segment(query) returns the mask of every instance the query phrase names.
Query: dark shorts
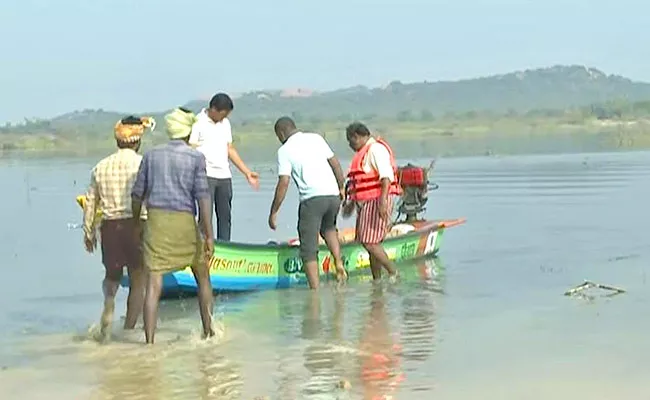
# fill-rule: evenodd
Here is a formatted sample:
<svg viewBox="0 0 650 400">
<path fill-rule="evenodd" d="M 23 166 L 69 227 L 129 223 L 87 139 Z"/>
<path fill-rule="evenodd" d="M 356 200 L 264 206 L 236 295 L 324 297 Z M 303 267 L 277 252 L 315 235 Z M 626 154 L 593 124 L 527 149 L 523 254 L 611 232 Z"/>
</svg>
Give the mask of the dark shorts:
<svg viewBox="0 0 650 400">
<path fill-rule="evenodd" d="M 336 229 L 337 218 L 341 202 L 339 196 L 316 196 L 303 201 L 299 205 L 298 229 L 300 244 L 300 255 L 303 261 L 313 261 L 317 259 L 319 243 L 318 236 L 323 236 L 327 232 Z"/>
<path fill-rule="evenodd" d="M 110 280 L 117 280 L 121 279 L 123 272 L 123 266 L 132 269 L 142 268 L 142 257 L 140 241 L 135 239 L 135 225 L 133 219 L 128 219 L 106 220 L 102 222 L 100 229 L 101 240 L 102 260 L 106 270 L 106 278 Z"/>
</svg>

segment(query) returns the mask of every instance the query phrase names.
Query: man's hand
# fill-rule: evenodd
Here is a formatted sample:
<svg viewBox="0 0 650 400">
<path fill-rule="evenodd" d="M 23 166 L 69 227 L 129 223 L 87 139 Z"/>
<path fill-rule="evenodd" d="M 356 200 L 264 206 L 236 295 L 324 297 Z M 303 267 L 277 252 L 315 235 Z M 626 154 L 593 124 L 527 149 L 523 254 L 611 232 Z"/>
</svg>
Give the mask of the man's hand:
<svg viewBox="0 0 650 400">
<path fill-rule="evenodd" d="M 387 220 L 389 219 L 388 204 L 387 198 L 383 197 L 381 197 L 379 203 L 379 213 L 381 218 Z"/>
<path fill-rule="evenodd" d="M 342 210 L 342 216 L 345 218 L 349 218 L 352 214 L 354 210 L 355 204 L 355 202 L 351 201 L 346 201 L 343 203 Z"/>
<path fill-rule="evenodd" d="M 97 244 L 96 237 L 89 238 L 86 236 L 84 236 L 84 245 L 87 252 L 92 254 L 93 253 L 95 249 Z"/>
<path fill-rule="evenodd" d="M 211 259 L 214 254 L 214 242 L 213 238 L 207 237 L 204 240 L 204 254 L 206 265 L 209 265 Z"/>
<path fill-rule="evenodd" d="M 277 221 L 276 223 L 277 218 L 277 214 L 273 213 L 272 212 L 269 216 L 268 221 L 269 228 L 272 230 L 276 230 L 277 226 Z"/>
<path fill-rule="evenodd" d="M 133 239 L 136 243 L 141 243 L 143 230 L 142 223 L 143 223 L 141 219 L 139 218 L 134 218 Z"/>
<path fill-rule="evenodd" d="M 245 176 L 247 180 L 250 185 L 254 190 L 258 190 L 259 188 L 259 176 L 258 172 L 250 171 Z"/>
</svg>

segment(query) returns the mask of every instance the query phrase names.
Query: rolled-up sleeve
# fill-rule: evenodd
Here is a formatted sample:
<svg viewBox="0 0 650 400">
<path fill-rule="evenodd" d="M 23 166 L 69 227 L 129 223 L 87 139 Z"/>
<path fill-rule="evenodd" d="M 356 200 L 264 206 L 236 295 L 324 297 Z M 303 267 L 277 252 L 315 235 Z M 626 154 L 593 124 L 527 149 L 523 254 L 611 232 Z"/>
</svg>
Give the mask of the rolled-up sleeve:
<svg viewBox="0 0 650 400">
<path fill-rule="evenodd" d="M 210 196 L 209 191 L 206 172 L 206 164 L 205 157 L 199 153 L 196 157 L 194 172 L 194 181 L 192 190 L 192 194 L 195 200 L 203 199 Z"/>
<path fill-rule="evenodd" d="M 277 160 L 278 176 L 291 176 L 292 169 L 292 165 L 286 150 L 287 149 L 283 147 L 278 150 L 277 155 Z"/>
<path fill-rule="evenodd" d="M 136 198 L 142 201 L 147 190 L 149 169 L 149 158 L 147 153 L 143 157 L 139 167 L 133 187 L 131 192 L 131 196 Z"/>
</svg>

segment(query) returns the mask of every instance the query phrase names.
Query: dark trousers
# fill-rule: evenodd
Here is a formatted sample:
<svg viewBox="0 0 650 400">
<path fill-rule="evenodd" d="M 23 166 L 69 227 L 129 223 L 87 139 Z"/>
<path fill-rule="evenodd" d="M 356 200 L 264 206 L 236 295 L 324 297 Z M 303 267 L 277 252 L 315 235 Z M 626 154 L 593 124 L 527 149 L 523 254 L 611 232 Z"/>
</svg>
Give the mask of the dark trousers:
<svg viewBox="0 0 650 400">
<path fill-rule="evenodd" d="M 216 226 L 217 240 L 230 241 L 231 237 L 231 217 L 232 195 L 232 181 L 230 178 L 224 179 L 220 179 L 208 177 L 208 185 L 211 196 L 211 200 L 214 205 L 214 211 L 216 214 L 217 225 Z M 210 213 L 210 217 L 212 220 L 213 211 L 211 207 Z"/>
</svg>

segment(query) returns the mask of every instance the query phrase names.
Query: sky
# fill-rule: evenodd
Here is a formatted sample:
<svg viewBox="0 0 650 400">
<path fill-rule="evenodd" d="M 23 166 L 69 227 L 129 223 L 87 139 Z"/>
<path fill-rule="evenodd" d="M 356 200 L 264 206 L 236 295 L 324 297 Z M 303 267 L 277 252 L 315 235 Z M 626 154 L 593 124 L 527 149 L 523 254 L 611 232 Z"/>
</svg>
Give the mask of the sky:
<svg viewBox="0 0 650 400">
<path fill-rule="evenodd" d="M 380 86 L 397 79 L 404 82 L 454 80 L 561 64 L 580 64 L 643 81 L 650 81 L 650 30 L 646 29 L 650 4 L 637 0 L 604 1 L 600 0 L 389 0 L 227 0 L 2 0 L 0 6 L 0 122 L 18 122 L 26 118 L 48 118 L 78 109 L 95 108 L 135 113 L 164 110 L 196 98 L 208 98 L 217 91 L 238 92 L 261 89 L 296 88 L 327 90 L 356 85 Z"/>
</svg>

